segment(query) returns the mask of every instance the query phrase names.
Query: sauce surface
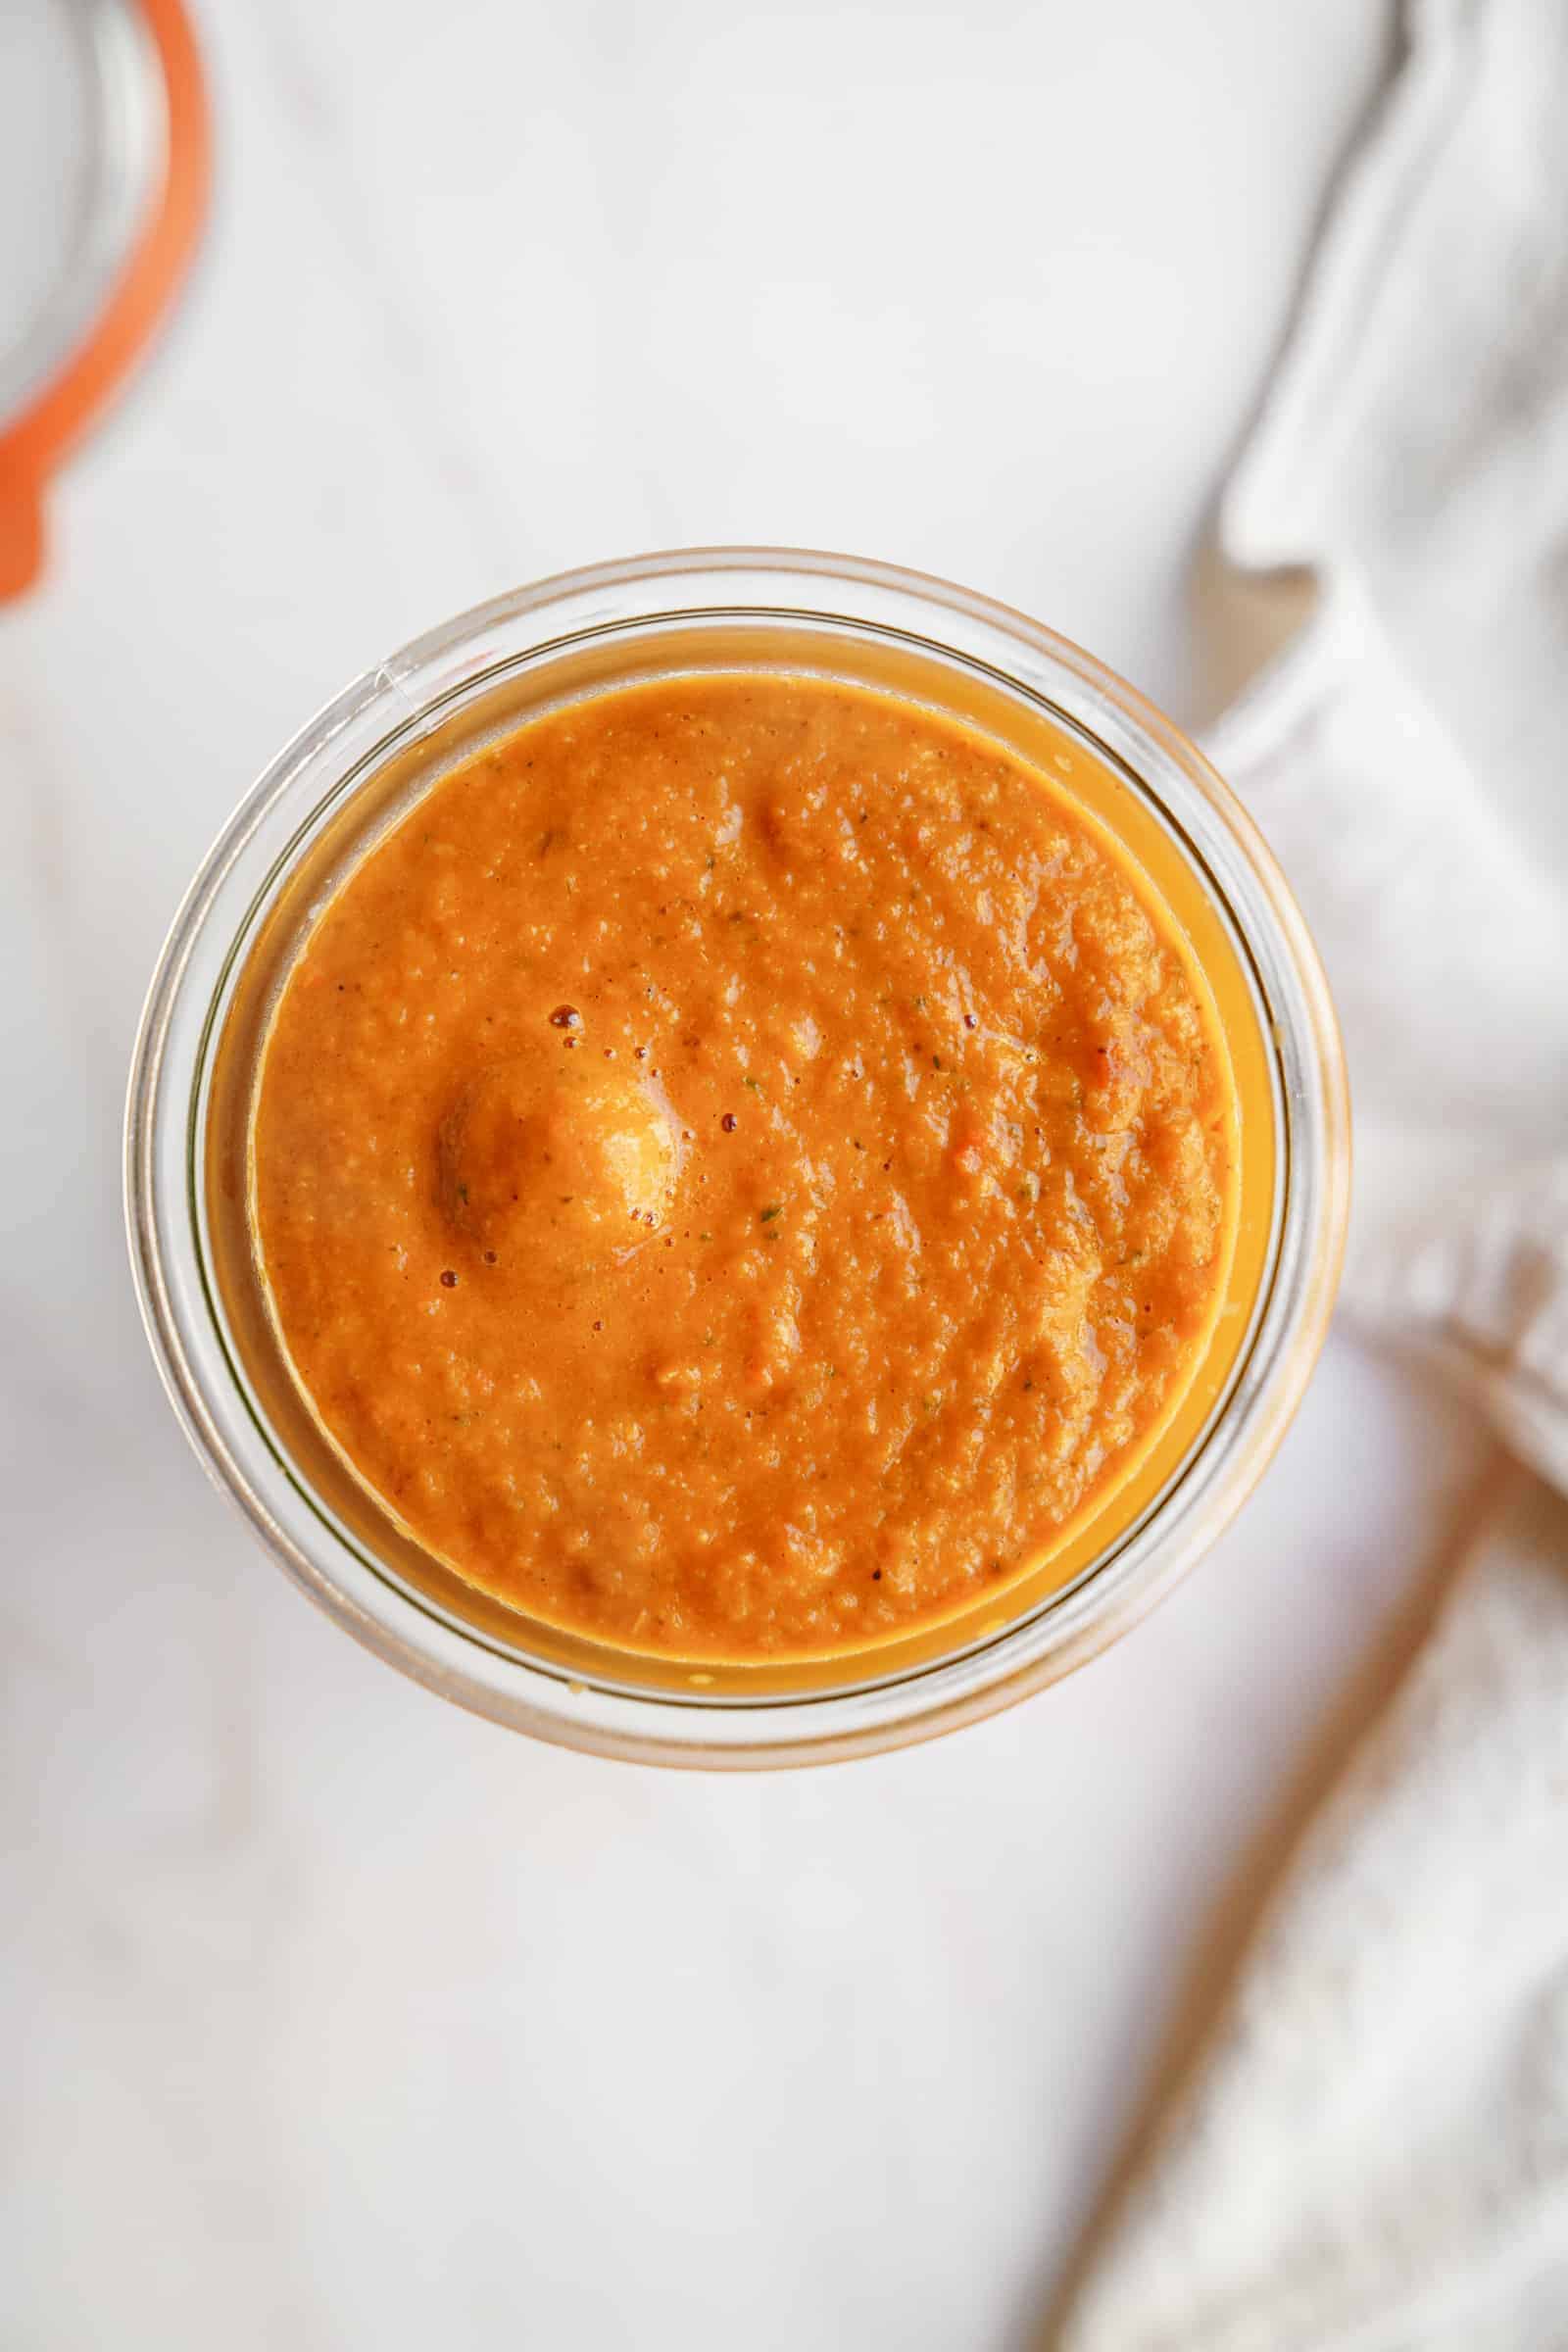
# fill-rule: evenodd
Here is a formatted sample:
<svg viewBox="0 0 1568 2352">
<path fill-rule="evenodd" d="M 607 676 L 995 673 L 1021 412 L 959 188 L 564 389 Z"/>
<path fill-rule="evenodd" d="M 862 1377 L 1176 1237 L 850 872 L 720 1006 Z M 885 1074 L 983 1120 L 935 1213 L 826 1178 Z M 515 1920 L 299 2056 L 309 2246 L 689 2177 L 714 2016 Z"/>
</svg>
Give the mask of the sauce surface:
<svg viewBox="0 0 1568 2352">
<path fill-rule="evenodd" d="M 1233 1083 L 1204 995 L 1155 900 L 1099 829 L 1004 746 L 913 704 L 808 676 L 722 674 L 633 686 L 546 713 L 444 776 L 349 878 L 311 932 L 281 997 L 266 1049 L 252 1141 L 253 1225 L 273 1312 L 295 1371 L 328 1435 L 415 1536 L 474 1585 L 552 1623 L 612 1642 L 698 1659 L 821 1654 L 905 1632 L 1026 1569 L 1176 1401 L 1207 1337 L 1226 1274 L 1235 1150 Z"/>
</svg>

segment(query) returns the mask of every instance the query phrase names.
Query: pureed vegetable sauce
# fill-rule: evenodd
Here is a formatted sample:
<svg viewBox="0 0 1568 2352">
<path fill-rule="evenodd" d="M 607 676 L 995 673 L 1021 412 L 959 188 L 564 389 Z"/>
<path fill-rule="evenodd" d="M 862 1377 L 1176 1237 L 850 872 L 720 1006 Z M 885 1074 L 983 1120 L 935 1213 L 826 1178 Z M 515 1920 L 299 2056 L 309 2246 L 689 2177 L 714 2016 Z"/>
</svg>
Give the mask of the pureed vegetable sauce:
<svg viewBox="0 0 1568 2352">
<path fill-rule="evenodd" d="M 307 938 L 268 1038 L 252 1140 L 252 1212 L 264 1277 L 287 1354 L 326 1432 L 414 1536 L 473 1585 L 554 1625 L 643 1650 L 710 1660 L 821 1655 L 906 1632 L 1019 1576 L 1081 1508 L 1108 1494 L 1142 1439 L 1177 1404 L 1212 1331 L 1235 1241 L 1236 1090 L 1208 995 L 1152 886 L 1050 780 L 994 740 L 913 703 L 806 675 L 724 673 L 632 685 L 547 712 L 449 772 L 350 876 Z"/>
</svg>

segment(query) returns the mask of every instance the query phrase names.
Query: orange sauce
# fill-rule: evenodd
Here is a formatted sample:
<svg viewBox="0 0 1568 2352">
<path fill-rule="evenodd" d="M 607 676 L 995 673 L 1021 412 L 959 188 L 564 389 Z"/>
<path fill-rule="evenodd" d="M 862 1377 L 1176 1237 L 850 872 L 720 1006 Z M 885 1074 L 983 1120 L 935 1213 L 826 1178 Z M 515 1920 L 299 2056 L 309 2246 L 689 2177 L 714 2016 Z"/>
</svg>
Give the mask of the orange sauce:
<svg viewBox="0 0 1568 2352">
<path fill-rule="evenodd" d="M 272 1313 L 298 1379 L 331 1441 L 418 1542 L 486 1592 L 556 1625 L 618 1644 L 697 1659 L 824 1655 L 904 1633 L 1015 1579 L 1084 1506 L 1103 1497 L 1188 1383 L 1214 1322 L 1235 1232 L 1236 1089 L 1205 988 L 1154 889 L 1096 821 L 1001 743 L 917 705 L 821 678 L 729 673 L 634 685 L 547 712 L 446 774 L 352 874 L 311 931 L 283 990 L 267 1043 L 252 1142 L 252 1217 Z"/>
</svg>

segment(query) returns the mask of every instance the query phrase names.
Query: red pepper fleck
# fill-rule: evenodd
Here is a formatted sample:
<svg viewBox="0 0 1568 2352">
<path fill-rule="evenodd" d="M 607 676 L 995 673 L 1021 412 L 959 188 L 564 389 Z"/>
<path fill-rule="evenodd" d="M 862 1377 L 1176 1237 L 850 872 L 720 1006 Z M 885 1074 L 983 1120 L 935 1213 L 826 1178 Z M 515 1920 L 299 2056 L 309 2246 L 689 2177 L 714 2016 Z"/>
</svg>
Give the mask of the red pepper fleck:
<svg viewBox="0 0 1568 2352">
<path fill-rule="evenodd" d="M 723 1131 L 727 1133 L 735 1132 L 738 1124 L 735 1114 L 731 1112 L 725 1112 L 722 1116 L 720 1124 Z"/>
<path fill-rule="evenodd" d="M 455 1271 L 449 1269 L 441 1271 L 440 1280 L 443 1287 L 450 1289 L 457 1287 L 458 1277 Z"/>
<path fill-rule="evenodd" d="M 573 1005 L 564 1004 L 555 1008 L 549 1016 L 552 1025 L 564 1029 L 572 1029 L 581 1026 L 581 1014 Z"/>
</svg>

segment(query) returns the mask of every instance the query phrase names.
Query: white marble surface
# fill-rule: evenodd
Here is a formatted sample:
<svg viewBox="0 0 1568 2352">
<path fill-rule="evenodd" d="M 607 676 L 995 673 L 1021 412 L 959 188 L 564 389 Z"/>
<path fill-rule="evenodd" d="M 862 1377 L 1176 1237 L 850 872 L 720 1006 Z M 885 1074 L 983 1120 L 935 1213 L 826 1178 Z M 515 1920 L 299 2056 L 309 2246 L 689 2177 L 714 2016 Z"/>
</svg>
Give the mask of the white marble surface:
<svg viewBox="0 0 1568 2352">
<path fill-rule="evenodd" d="M 632 1771 L 536 1747 L 449 1711 L 358 1651 L 302 1603 L 200 1479 L 164 1405 L 136 1324 L 121 1242 L 118 1135 L 122 1078 L 141 992 L 172 906 L 212 833 L 266 756 L 337 684 L 429 621 L 521 577 L 637 546 L 745 537 L 842 546 L 941 569 L 1032 608 L 1189 712 L 1202 673 L 1186 582 L 1205 505 L 1257 389 L 1330 167 L 1383 66 L 1387 19 L 1369 0 L 1115 0 L 913 11 L 864 0 L 791 16 L 744 7 L 227 0 L 205 19 L 221 131 L 220 207 L 198 284 L 157 367 L 62 487 L 50 582 L 0 620 L 0 769 L 5 791 L 2 1190 L 8 2023 L 15 2033 L 0 2334 L 17 2347 L 537 2346 L 987 2348 L 1026 2342 L 1237 1882 L 1326 1746 L 1367 1661 L 1432 1570 L 1476 1466 L 1446 1402 L 1339 1338 L 1275 1468 L 1217 1554 L 1154 1621 L 1069 1685 L 976 1731 L 908 1754 L 819 1774 L 726 1782 Z"/>
</svg>

